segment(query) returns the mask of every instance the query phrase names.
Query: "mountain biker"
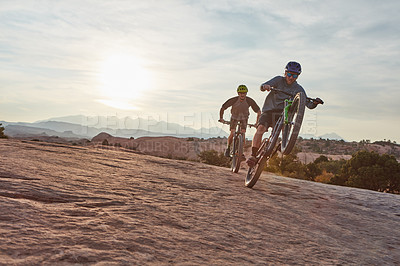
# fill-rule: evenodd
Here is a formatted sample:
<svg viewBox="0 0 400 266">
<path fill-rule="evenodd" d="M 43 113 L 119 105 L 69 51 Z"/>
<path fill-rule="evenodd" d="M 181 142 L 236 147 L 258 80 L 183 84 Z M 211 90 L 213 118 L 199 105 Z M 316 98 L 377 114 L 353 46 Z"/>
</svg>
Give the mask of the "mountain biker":
<svg viewBox="0 0 400 266">
<path fill-rule="evenodd" d="M 260 118 L 257 125 L 257 130 L 253 138 L 252 145 L 252 156 L 247 160 L 248 166 L 253 166 L 256 162 L 256 154 L 261 144 L 262 137 L 269 127 L 273 127 L 279 118 L 284 108 L 284 101 L 287 97 L 287 95 L 281 92 L 272 91 L 272 92 L 268 94 L 265 100 Z M 271 87 L 294 94 L 302 92 L 306 95 L 305 91 L 301 85 L 297 83 L 297 79 L 301 72 L 301 65 L 297 62 L 291 61 L 286 64 L 284 76 L 277 76 L 266 82 L 261 85 L 259 89 L 263 92 L 266 91 L 271 91 Z M 314 109 L 319 104 L 323 103 L 321 99 L 317 98 L 313 101 L 307 101 L 306 106 L 310 109 Z"/>
<path fill-rule="evenodd" d="M 251 107 L 254 112 L 257 113 L 257 122 L 261 114 L 260 108 L 255 101 L 251 98 L 247 96 L 248 88 L 244 85 L 239 85 L 237 89 L 238 96 L 233 97 L 227 100 L 222 106 L 220 110 L 220 117 L 219 122 L 224 122 L 225 120 L 223 119 L 224 111 L 230 107 L 232 107 L 231 109 L 230 130 L 230 134 L 227 141 L 227 147 L 225 151 L 225 156 L 228 157 L 230 156 L 230 147 L 232 143 L 235 132 L 235 129 L 238 122 L 241 121 L 241 132 L 244 134 L 246 131 L 247 124 L 250 113 L 249 112 L 249 107 Z"/>
</svg>

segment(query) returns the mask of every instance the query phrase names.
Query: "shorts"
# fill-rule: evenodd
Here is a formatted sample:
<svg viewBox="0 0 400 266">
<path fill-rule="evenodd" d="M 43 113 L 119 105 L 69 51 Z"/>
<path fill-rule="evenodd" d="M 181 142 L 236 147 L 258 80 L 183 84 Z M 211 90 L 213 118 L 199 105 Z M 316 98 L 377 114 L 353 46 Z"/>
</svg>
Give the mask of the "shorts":
<svg viewBox="0 0 400 266">
<path fill-rule="evenodd" d="M 264 125 L 267 129 L 270 127 L 274 127 L 275 124 L 281 115 L 282 113 L 282 111 L 274 110 L 270 110 L 272 111 L 267 111 L 262 113 L 258 121 L 259 126 L 260 125 Z"/>
<path fill-rule="evenodd" d="M 230 130 L 236 130 L 236 127 L 239 121 L 241 121 L 241 130 L 246 130 L 247 124 L 247 119 L 243 120 L 237 120 L 231 119 L 230 124 Z"/>
</svg>

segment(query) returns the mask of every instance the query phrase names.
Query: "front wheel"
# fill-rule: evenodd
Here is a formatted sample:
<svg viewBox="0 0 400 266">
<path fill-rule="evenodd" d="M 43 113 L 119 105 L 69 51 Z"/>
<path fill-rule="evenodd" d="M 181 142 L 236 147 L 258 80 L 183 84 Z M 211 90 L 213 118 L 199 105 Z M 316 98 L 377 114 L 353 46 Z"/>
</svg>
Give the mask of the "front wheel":
<svg viewBox="0 0 400 266">
<path fill-rule="evenodd" d="M 295 95 L 293 102 L 288 112 L 288 121 L 285 121 L 282 130 L 282 136 L 281 151 L 283 155 L 287 155 L 291 152 L 295 145 L 301 126 L 304 114 L 306 97 L 305 97 L 304 93 L 300 92 Z"/>
<path fill-rule="evenodd" d="M 237 159 L 237 155 L 236 157 L 237 151 L 237 147 L 238 149 L 237 144 L 238 144 L 237 141 L 237 137 L 235 136 L 233 140 L 233 147 L 231 153 L 231 171 L 234 171 L 236 165 Z"/>
<path fill-rule="evenodd" d="M 236 139 L 236 150 L 234 150 L 234 153 L 232 163 L 232 170 L 234 173 L 238 173 L 242 161 L 243 151 L 243 135 L 240 134 Z"/>
</svg>

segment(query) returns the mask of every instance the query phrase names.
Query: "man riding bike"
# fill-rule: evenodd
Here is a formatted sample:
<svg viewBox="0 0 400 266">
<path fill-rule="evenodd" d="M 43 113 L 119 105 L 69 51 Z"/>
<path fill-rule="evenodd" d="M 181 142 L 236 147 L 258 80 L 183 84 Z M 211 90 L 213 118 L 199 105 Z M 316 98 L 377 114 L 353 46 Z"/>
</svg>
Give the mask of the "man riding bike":
<svg viewBox="0 0 400 266">
<path fill-rule="evenodd" d="M 247 160 L 248 166 L 253 166 L 256 162 L 256 154 L 261 144 L 263 134 L 267 131 L 269 127 L 273 127 L 279 118 L 284 108 L 284 101 L 287 97 L 287 95 L 281 92 L 275 92 L 275 91 L 268 94 L 266 98 L 262 109 L 262 113 L 258 121 L 257 130 L 253 138 L 252 145 L 252 156 Z M 277 76 L 259 86 L 261 91 L 271 91 L 271 87 L 283 91 L 293 94 L 300 92 L 302 92 L 306 95 L 302 86 L 296 81 L 301 72 L 301 65 L 297 62 L 291 61 L 286 64 L 284 76 Z M 321 99 L 317 98 L 315 101 L 306 101 L 306 106 L 310 109 L 314 109 L 319 104 L 323 103 Z"/>
<path fill-rule="evenodd" d="M 220 117 L 219 122 L 224 122 L 225 120 L 223 119 L 224 111 L 230 107 L 231 107 L 230 134 L 228 138 L 227 145 L 225 152 L 225 157 L 230 157 L 230 149 L 233 139 L 235 133 L 235 129 L 238 122 L 241 121 L 241 132 L 244 134 L 246 131 L 247 124 L 250 113 L 249 112 L 249 107 L 251 107 L 254 112 L 257 113 L 257 122 L 261 114 L 260 108 L 255 101 L 251 98 L 247 96 L 248 88 L 244 85 L 239 85 L 237 89 L 238 96 L 228 99 L 222 106 L 220 110 Z"/>
</svg>

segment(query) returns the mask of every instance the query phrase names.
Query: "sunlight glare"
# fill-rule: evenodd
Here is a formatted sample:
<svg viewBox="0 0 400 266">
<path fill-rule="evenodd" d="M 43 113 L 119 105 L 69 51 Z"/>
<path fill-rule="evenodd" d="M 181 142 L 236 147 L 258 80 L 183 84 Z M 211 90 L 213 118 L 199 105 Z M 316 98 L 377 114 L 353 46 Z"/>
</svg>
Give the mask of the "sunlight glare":
<svg viewBox="0 0 400 266">
<path fill-rule="evenodd" d="M 133 56 L 125 54 L 116 54 L 104 60 L 101 68 L 99 78 L 101 95 L 103 98 L 99 102 L 118 109 L 135 109 L 135 102 L 141 98 L 150 88 L 150 75 L 148 71 L 142 67 L 138 59 Z"/>
</svg>

